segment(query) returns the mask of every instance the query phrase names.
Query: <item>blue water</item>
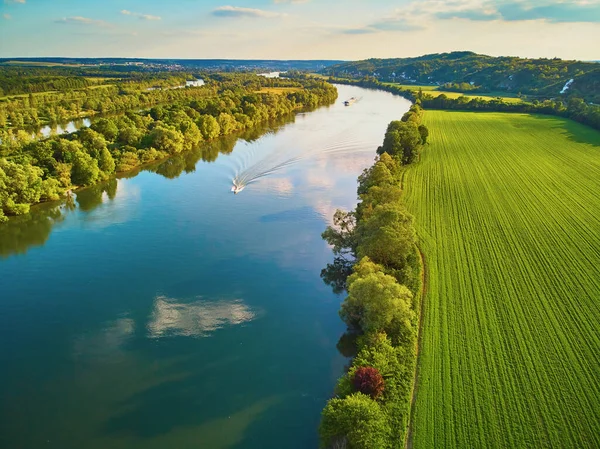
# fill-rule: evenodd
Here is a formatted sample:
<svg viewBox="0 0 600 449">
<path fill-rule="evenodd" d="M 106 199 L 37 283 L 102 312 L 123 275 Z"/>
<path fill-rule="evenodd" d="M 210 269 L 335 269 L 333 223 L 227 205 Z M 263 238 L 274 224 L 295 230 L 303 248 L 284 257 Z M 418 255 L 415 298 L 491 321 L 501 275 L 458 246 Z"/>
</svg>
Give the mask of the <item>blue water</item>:
<svg viewBox="0 0 600 449">
<path fill-rule="evenodd" d="M 203 160 L 181 158 L 151 169 L 170 176 L 172 180 L 149 170 L 80 193 L 71 206 L 56 203 L 34 208 L 32 214 L 0 227 L 0 448 L 118 449 L 123 448 L 316 448 L 319 415 L 347 361 L 335 348 L 344 328 L 337 314 L 340 300 L 320 279 L 320 271 L 332 258 L 331 249 L 319 238 L 336 208 L 352 208 L 356 202 L 356 177 L 370 165 L 390 119 L 399 119 L 411 104 L 387 93 L 340 85 L 336 105 L 296 116 L 295 121 L 272 128 L 266 134 L 239 139 L 228 155 L 206 150 Z M 236 196 L 229 190 L 235 176 L 246 178 L 246 188 Z M 349 108 L 342 101 L 353 96 L 363 98 Z"/>
</svg>

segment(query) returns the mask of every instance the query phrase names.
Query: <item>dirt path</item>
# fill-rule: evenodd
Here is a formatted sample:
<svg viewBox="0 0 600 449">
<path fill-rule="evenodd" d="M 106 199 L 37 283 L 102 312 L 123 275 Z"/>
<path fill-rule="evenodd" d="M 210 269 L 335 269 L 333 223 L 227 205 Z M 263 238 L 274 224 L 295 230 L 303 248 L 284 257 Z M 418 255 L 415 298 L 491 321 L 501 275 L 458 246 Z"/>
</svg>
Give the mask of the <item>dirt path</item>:
<svg viewBox="0 0 600 449">
<path fill-rule="evenodd" d="M 417 247 L 421 260 L 422 267 L 421 278 L 421 292 L 419 318 L 418 329 L 418 333 L 416 345 L 416 360 L 412 391 L 411 396 L 411 404 L 408 427 L 405 442 L 405 449 L 413 449 L 414 429 L 414 417 L 419 375 L 419 361 L 420 349 L 422 344 L 423 324 L 425 309 L 425 300 L 427 292 L 427 287 L 428 271 L 425 257 L 420 247 Z"/>
</svg>

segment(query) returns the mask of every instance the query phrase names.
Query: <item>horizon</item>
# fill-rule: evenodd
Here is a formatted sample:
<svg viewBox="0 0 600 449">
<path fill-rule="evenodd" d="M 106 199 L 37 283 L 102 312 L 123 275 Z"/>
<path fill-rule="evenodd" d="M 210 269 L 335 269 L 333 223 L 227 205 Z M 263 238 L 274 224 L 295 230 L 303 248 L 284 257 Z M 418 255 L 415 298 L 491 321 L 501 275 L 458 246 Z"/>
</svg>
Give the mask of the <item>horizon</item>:
<svg viewBox="0 0 600 449">
<path fill-rule="evenodd" d="M 264 61 L 287 62 L 292 62 L 296 61 L 305 62 L 319 61 L 336 62 L 342 63 L 360 61 L 355 59 L 330 59 L 326 58 L 300 59 L 289 58 L 285 59 L 277 58 L 205 58 L 183 57 L 185 58 L 169 57 L 160 58 L 158 57 L 140 57 L 118 56 L 97 56 L 93 57 L 89 56 L 76 57 L 55 55 L 53 56 L 26 56 L 0 57 L 0 60 L 12 61 L 37 59 L 41 60 L 60 59 L 82 60 L 87 59 L 93 60 L 102 59 L 125 60 L 140 60 L 144 61 L 153 60 L 163 61 L 167 60 L 184 61 L 253 61 L 260 62 Z M 472 52 L 469 50 L 456 50 L 448 52 L 440 52 L 398 57 L 394 56 L 383 58 L 366 58 L 362 60 L 393 59 L 412 59 L 427 56 L 469 52 L 479 56 L 488 56 L 496 58 L 546 59 L 550 60 L 555 59 L 566 61 L 570 60 L 584 62 L 600 62 L 600 60 L 590 59 L 586 60 L 555 57 L 524 57 L 513 55 L 495 55 Z"/>
<path fill-rule="evenodd" d="M 493 2 L 485 0 L 458 0 L 451 2 L 436 0 L 371 1 L 271 0 L 208 1 L 178 0 L 168 4 L 154 0 L 112 0 L 84 4 L 70 0 L 51 3 L 45 0 L 4 0 L 0 5 L 0 58 L 88 58 L 272 60 L 329 60 L 350 61 L 375 58 L 380 59 L 414 57 L 418 55 L 453 52 L 458 48 L 468 48 L 475 53 L 496 56 L 593 61 L 600 59 L 596 43 L 600 30 L 600 0 L 565 2 L 561 0 L 505 0 Z"/>
</svg>

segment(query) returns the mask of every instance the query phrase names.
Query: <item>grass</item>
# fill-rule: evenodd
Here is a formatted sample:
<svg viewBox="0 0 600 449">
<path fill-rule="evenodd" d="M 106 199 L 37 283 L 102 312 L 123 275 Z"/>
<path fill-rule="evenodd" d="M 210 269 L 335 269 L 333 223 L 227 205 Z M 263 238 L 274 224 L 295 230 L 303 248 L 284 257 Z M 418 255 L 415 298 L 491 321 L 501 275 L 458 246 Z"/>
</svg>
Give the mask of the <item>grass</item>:
<svg viewBox="0 0 600 449">
<path fill-rule="evenodd" d="M 461 96 L 464 96 L 470 99 L 476 98 L 480 98 L 488 101 L 493 99 L 500 98 L 507 103 L 520 103 L 524 100 L 520 98 L 504 92 L 484 93 L 470 94 L 440 90 L 439 86 L 431 85 L 410 85 L 394 83 L 382 83 L 388 85 L 397 85 L 406 90 L 418 91 L 420 89 L 425 93 L 434 97 L 444 94 L 451 99 L 455 99 Z"/>
<path fill-rule="evenodd" d="M 417 394 L 413 423 L 415 449 L 443 448 L 599 448 L 600 440 L 600 132 L 561 118 L 516 114 L 428 111 L 425 116 L 431 140 L 419 162 L 405 173 L 406 202 L 416 217 L 418 237 L 426 258 L 428 280 Z"/>
<path fill-rule="evenodd" d="M 278 95 L 292 93 L 301 90 L 300 88 L 296 87 L 264 87 L 257 91 L 259 93 L 265 93 L 280 94 Z"/>
</svg>

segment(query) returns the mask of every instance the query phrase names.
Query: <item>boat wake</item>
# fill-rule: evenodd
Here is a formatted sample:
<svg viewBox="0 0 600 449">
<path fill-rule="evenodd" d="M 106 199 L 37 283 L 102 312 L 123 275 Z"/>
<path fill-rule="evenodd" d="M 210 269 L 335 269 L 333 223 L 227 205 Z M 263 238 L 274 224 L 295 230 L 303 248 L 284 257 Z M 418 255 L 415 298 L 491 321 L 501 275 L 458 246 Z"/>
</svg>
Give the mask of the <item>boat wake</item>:
<svg viewBox="0 0 600 449">
<path fill-rule="evenodd" d="M 266 177 L 288 168 L 305 159 L 317 159 L 334 155 L 342 155 L 363 152 L 372 150 L 372 145 L 367 142 L 363 142 L 354 138 L 350 130 L 350 134 L 346 133 L 334 137 L 328 146 L 322 146 L 316 145 L 311 148 L 281 150 L 272 152 L 254 163 L 248 161 L 256 154 L 251 154 L 248 159 L 248 154 L 242 156 L 242 167 L 238 168 L 231 180 L 232 184 L 231 191 L 235 194 L 240 193 L 245 187 Z"/>
</svg>

